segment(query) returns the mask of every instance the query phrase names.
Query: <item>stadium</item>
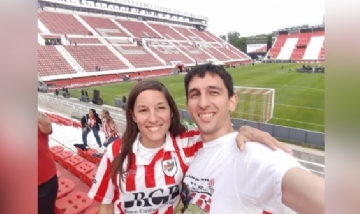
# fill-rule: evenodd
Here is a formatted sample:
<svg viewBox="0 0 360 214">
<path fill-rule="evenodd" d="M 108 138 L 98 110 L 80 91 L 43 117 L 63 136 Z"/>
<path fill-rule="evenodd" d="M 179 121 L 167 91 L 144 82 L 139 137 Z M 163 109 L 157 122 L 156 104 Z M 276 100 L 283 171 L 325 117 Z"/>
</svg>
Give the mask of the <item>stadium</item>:
<svg viewBox="0 0 360 214">
<path fill-rule="evenodd" d="M 307 168 L 320 176 L 324 176 L 324 94 L 325 30 L 324 25 L 274 29 L 270 38 L 263 36 L 246 38 L 246 51 L 242 51 L 229 42 L 206 30 L 210 24 L 207 17 L 136 1 L 125 0 L 101 1 L 70 1 L 38 0 L 38 96 L 39 110 L 46 113 L 52 119 L 54 131 L 50 138 L 51 150 L 57 163 L 60 188 L 56 204 L 57 213 L 78 214 L 96 214 L 98 203 L 88 199 L 86 194 L 94 178 L 99 160 L 90 154 L 104 151 L 99 148 L 91 135 L 87 143 L 94 148 L 85 152 L 72 145 L 81 142 L 80 118 L 92 107 L 99 113 L 104 109 L 108 110 L 122 132 L 126 121 L 123 113 L 126 97 L 133 86 L 143 79 L 156 78 L 168 88 L 179 109 L 184 124 L 191 128 L 195 126 L 185 108 L 184 74 L 195 65 L 209 63 L 225 66 L 233 78 L 236 92 L 240 101 L 236 111 L 232 113 L 232 121 L 235 128 L 247 125 L 266 131 L 283 142 L 291 143 L 296 158 Z M 100 137 L 104 140 L 104 135 L 100 132 Z M 69 200 L 73 201 L 75 205 L 70 205 Z"/>
</svg>

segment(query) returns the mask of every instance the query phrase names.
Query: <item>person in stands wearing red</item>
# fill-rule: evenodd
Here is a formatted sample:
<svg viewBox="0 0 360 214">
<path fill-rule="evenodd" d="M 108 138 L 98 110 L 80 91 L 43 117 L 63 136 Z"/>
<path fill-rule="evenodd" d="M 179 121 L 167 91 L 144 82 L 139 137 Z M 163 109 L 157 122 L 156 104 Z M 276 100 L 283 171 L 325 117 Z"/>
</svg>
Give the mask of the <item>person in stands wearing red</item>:
<svg viewBox="0 0 360 214">
<path fill-rule="evenodd" d="M 52 132 L 52 127 L 50 119 L 43 113 L 39 112 L 38 115 L 38 214 L 54 214 L 56 197 L 57 197 L 58 188 L 58 184 L 57 171 L 54 159 L 49 148 L 49 136 Z"/>
<path fill-rule="evenodd" d="M 110 144 L 101 161 L 91 188 L 88 194 L 90 198 L 100 203 L 98 213 L 101 214 L 140 213 L 173 214 L 180 201 L 180 195 L 181 183 L 188 168 L 195 155 L 202 147 L 199 130 L 188 131 L 185 126 L 181 124 L 179 112 L 173 99 L 166 88 L 161 82 L 154 80 L 146 80 L 138 83 L 129 93 L 126 115 L 126 129 L 123 136 Z M 246 133 L 240 128 L 237 140 L 238 146 L 242 151 L 245 138 L 259 141 L 271 147 L 276 146 L 286 148 L 268 134 L 256 129 L 251 129 Z"/>
<path fill-rule="evenodd" d="M 106 136 L 106 140 L 103 145 L 106 147 L 110 144 L 115 140 L 121 137 L 121 136 L 114 121 L 111 116 L 107 116 L 103 122 L 105 121 L 106 125 L 105 124 L 105 129 L 104 131 Z"/>
</svg>

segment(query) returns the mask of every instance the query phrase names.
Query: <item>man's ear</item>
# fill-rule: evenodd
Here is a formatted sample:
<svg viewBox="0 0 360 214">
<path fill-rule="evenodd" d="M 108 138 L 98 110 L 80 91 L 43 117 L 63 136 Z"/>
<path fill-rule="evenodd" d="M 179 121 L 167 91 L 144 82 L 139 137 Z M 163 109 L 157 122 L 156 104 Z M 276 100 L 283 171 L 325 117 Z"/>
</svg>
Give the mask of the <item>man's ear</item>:
<svg viewBox="0 0 360 214">
<path fill-rule="evenodd" d="M 229 98 L 230 103 L 229 107 L 229 111 L 231 112 L 235 111 L 236 107 L 237 109 L 238 101 L 238 96 L 235 94 Z"/>
</svg>

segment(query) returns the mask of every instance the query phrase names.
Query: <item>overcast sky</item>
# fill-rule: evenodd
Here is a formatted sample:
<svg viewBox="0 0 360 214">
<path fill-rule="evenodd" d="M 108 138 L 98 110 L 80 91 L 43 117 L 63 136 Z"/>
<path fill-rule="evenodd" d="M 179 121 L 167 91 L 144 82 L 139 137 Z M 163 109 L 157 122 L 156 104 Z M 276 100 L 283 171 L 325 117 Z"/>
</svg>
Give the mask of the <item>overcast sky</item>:
<svg viewBox="0 0 360 214">
<path fill-rule="evenodd" d="M 243 36 L 249 36 L 264 33 L 270 33 L 275 30 L 282 28 L 296 26 L 305 24 L 316 25 L 322 23 L 325 11 L 325 0 L 219 0 L 146 0 L 139 0 L 141 1 L 160 6 L 169 7 L 169 8 L 205 16 L 209 17 L 209 25 L 208 30 L 217 35 L 225 34 L 229 31 L 238 31 Z"/>
</svg>

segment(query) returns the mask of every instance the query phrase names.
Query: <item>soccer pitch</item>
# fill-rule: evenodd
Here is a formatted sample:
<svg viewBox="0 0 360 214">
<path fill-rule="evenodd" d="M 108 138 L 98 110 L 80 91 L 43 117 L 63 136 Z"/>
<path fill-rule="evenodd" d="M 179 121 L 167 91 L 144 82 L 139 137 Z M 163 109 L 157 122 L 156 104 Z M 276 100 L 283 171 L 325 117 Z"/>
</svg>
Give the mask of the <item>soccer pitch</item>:
<svg viewBox="0 0 360 214">
<path fill-rule="evenodd" d="M 267 122 L 273 124 L 292 127 L 321 132 L 324 132 L 324 85 L 325 75 L 316 73 L 312 74 L 300 73 L 296 73 L 295 68 L 300 68 L 302 64 L 255 64 L 254 66 L 250 65 L 246 66 L 227 69 L 233 78 L 234 86 L 248 87 L 269 88 L 275 89 L 275 101 L 273 118 Z M 127 96 L 129 91 L 137 82 L 123 82 L 118 83 L 89 87 L 84 89 L 88 90 L 89 97 L 92 98 L 93 89 L 100 89 L 100 96 L 104 101 L 105 104 L 115 106 L 114 98 L 122 98 L 123 95 Z M 158 78 L 168 89 L 172 95 L 179 109 L 186 109 L 185 102 L 186 102 L 183 79 L 185 75 L 177 75 L 173 76 L 163 77 Z M 81 89 L 75 89 L 70 91 L 72 97 L 81 98 Z M 285 66 L 282 71 L 281 66 Z M 289 68 L 293 70 L 288 72 Z"/>
</svg>

